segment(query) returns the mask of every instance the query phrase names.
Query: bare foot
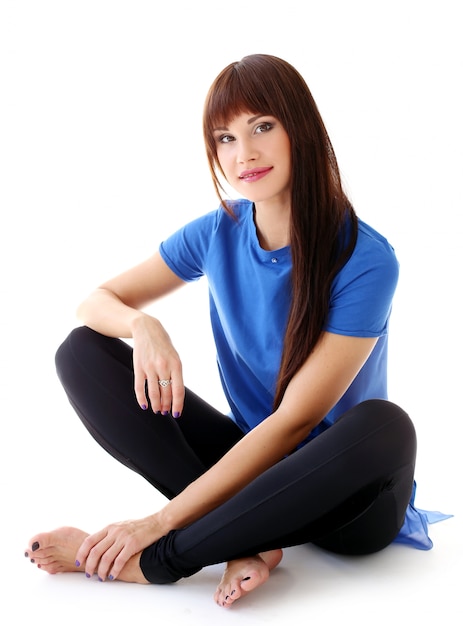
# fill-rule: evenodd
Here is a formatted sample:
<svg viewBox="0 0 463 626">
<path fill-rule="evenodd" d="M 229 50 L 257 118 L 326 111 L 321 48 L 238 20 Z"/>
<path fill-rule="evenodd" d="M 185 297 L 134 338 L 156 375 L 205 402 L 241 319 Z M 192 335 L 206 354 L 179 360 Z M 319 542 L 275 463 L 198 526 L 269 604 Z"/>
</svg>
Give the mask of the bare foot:
<svg viewBox="0 0 463 626">
<path fill-rule="evenodd" d="M 76 555 L 81 545 L 89 534 L 75 527 L 62 527 L 50 532 L 42 533 L 35 536 L 30 540 L 29 545 L 24 554 L 33 563 L 40 569 L 52 574 L 71 572 L 85 572 L 84 564 L 77 564 Z M 140 554 L 134 554 L 127 562 L 117 578 L 122 581 L 149 584 L 140 569 L 139 560 Z"/>
<path fill-rule="evenodd" d="M 69 527 L 63 527 L 51 532 L 42 533 L 35 536 L 30 540 L 29 545 L 25 552 L 25 556 L 31 560 L 37 567 L 51 574 L 70 572 L 84 571 L 83 566 L 78 567 L 75 560 L 78 549 L 88 534 L 80 529 Z"/>
<path fill-rule="evenodd" d="M 218 605 L 228 608 L 238 599 L 243 597 L 267 581 L 271 570 L 275 568 L 281 561 L 283 554 L 282 550 L 278 549 L 262 553 L 253 557 L 234 560 L 228 563 L 221 580 L 214 595 L 214 599 Z"/>
</svg>

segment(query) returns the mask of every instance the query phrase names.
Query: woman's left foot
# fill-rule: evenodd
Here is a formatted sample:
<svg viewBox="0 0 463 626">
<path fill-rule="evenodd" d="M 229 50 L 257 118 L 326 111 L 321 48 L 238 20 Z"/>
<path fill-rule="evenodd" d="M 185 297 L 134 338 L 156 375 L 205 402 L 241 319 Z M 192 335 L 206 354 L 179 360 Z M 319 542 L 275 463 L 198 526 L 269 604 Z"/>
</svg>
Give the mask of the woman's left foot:
<svg viewBox="0 0 463 626">
<path fill-rule="evenodd" d="M 89 534 L 77 528 L 69 527 L 62 527 L 50 532 L 42 533 L 35 536 L 30 540 L 29 545 L 25 552 L 25 556 L 31 560 L 37 567 L 51 574 L 70 572 L 84 571 L 82 566 L 77 566 L 75 560 L 77 552 L 82 543 Z"/>
</svg>

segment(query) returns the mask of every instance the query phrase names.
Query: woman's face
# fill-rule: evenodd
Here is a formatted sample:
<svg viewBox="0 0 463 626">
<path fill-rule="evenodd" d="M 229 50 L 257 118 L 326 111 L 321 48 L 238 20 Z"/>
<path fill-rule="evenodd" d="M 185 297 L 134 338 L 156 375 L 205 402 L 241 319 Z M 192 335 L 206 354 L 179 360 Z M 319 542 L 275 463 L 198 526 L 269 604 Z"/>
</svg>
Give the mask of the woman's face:
<svg viewBox="0 0 463 626">
<path fill-rule="evenodd" d="M 277 201 L 288 207 L 290 195 L 291 155 L 289 137 L 280 122 L 272 116 L 248 113 L 243 113 L 229 121 L 227 126 L 214 129 L 218 160 L 228 183 L 242 196 L 257 204 L 262 202 Z"/>
</svg>

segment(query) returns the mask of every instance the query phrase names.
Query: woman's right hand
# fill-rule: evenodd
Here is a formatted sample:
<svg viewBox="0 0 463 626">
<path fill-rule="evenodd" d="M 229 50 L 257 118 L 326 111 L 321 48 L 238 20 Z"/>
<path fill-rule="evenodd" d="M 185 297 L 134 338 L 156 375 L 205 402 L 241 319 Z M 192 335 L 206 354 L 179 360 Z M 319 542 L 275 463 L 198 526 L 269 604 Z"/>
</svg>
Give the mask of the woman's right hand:
<svg viewBox="0 0 463 626">
<path fill-rule="evenodd" d="M 140 406 L 146 410 L 150 402 L 152 411 L 164 414 L 171 412 L 172 416 L 176 418 L 180 416 L 183 410 L 185 391 L 184 387 L 181 360 L 171 341 L 170 337 L 158 320 L 146 314 L 141 313 L 133 322 L 132 327 L 134 376 L 134 387 L 137 400 Z M 170 381 L 163 386 L 159 381 Z"/>
<path fill-rule="evenodd" d="M 170 411 L 175 418 L 182 413 L 185 393 L 183 381 L 181 361 L 166 331 L 157 319 L 143 312 L 143 308 L 172 292 L 186 283 L 169 268 L 158 251 L 145 261 L 107 281 L 91 293 L 78 307 L 77 316 L 86 325 L 98 332 L 111 337 L 132 338 L 134 347 L 134 387 L 137 400 L 141 407 L 148 408 L 149 402 L 153 411 L 165 413 Z M 159 381 L 172 381 L 161 387 Z"/>
</svg>

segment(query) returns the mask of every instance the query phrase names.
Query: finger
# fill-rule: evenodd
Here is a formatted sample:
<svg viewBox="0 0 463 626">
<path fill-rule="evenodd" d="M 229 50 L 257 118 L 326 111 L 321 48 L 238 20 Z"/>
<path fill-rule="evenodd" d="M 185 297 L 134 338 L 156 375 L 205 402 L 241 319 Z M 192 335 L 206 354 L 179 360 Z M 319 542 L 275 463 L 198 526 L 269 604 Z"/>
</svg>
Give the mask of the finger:
<svg viewBox="0 0 463 626">
<path fill-rule="evenodd" d="M 178 379 L 173 379 L 171 384 L 172 402 L 172 407 L 171 411 L 174 418 L 180 417 L 183 411 L 184 405 L 185 393 L 185 389 L 182 376 Z"/>
<path fill-rule="evenodd" d="M 102 542 L 106 536 L 106 531 L 103 530 L 87 537 L 81 545 L 76 555 L 76 559 L 75 563 L 77 567 L 79 567 L 84 564 L 87 577 L 91 577 L 94 573 L 100 557 L 99 556 L 102 549 Z"/>
<path fill-rule="evenodd" d="M 103 581 L 109 578 L 109 580 L 113 580 L 115 577 L 112 571 L 116 559 L 121 550 L 119 546 L 115 542 L 109 547 L 104 552 L 99 558 L 97 566 L 97 572 L 99 580 Z"/>
<path fill-rule="evenodd" d="M 148 407 L 148 400 L 146 394 L 146 382 L 145 375 L 141 372 L 135 370 L 134 377 L 134 389 L 137 401 L 140 407 L 145 411 Z"/>
<path fill-rule="evenodd" d="M 172 380 L 170 376 L 160 376 L 156 381 L 156 385 L 157 383 L 160 405 L 160 410 L 163 415 L 167 415 L 171 409 L 172 405 Z M 153 395 L 156 393 L 153 389 Z M 151 399 L 151 393 L 150 396 Z"/>
<path fill-rule="evenodd" d="M 109 572 L 108 578 L 111 580 L 117 579 L 120 574 L 122 570 L 126 565 L 129 560 L 135 553 L 134 551 L 130 549 L 129 545 L 125 545 L 119 552 L 115 557 L 112 562 L 112 566 Z"/>
</svg>

